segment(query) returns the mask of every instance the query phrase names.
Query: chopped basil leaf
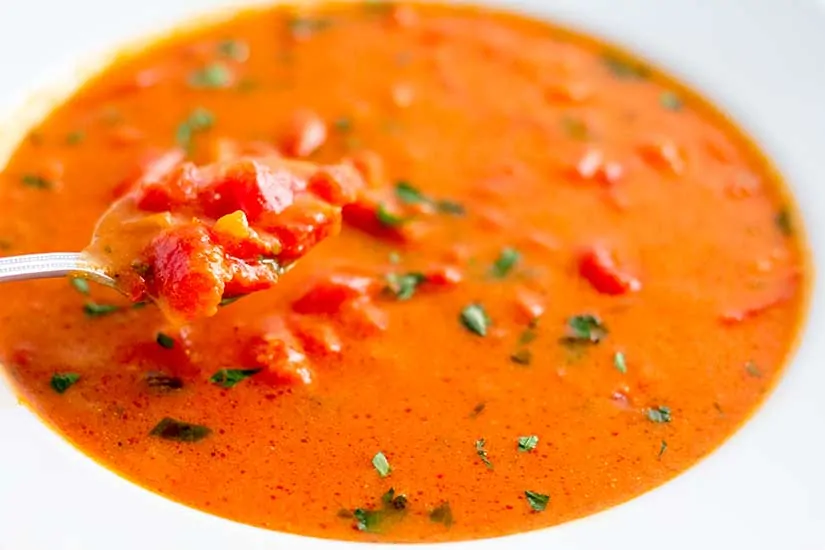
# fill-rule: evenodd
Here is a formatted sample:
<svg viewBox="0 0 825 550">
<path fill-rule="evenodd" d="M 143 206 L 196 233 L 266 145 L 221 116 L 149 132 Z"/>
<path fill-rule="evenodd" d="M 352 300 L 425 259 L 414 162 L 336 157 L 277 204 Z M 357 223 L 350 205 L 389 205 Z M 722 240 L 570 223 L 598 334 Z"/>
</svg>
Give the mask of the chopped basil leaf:
<svg viewBox="0 0 825 550">
<path fill-rule="evenodd" d="M 232 79 L 232 74 L 228 67 L 222 63 L 213 63 L 197 70 L 190 75 L 188 81 L 189 85 L 196 88 L 210 89 L 223 88 L 227 87 L 230 83 Z"/>
<path fill-rule="evenodd" d="M 218 52 L 225 57 L 241 62 L 246 61 L 249 56 L 249 47 L 245 42 L 238 40 L 231 39 L 229 40 L 224 40 L 218 44 Z"/>
<path fill-rule="evenodd" d="M 473 333 L 483 337 L 486 336 L 488 327 L 490 324 L 490 320 L 484 308 L 479 304 L 471 304 L 463 309 L 460 316 L 460 320 L 466 329 Z"/>
<path fill-rule="evenodd" d="M 190 114 L 178 127 L 176 133 L 176 142 L 187 151 L 190 155 L 193 148 L 193 139 L 196 134 L 211 129 L 215 122 L 215 116 L 209 111 L 202 108 L 195 108 Z"/>
<path fill-rule="evenodd" d="M 76 373 L 56 373 L 51 377 L 50 385 L 54 391 L 62 395 L 67 389 L 73 385 L 80 379 L 80 375 Z"/>
<path fill-rule="evenodd" d="M 406 223 L 409 219 L 398 216 L 388 211 L 383 203 L 381 203 L 377 206 L 375 214 L 378 221 L 385 227 L 398 227 Z"/>
<path fill-rule="evenodd" d="M 162 332 L 159 332 L 156 337 L 156 341 L 158 345 L 166 349 L 173 349 L 175 345 L 175 340 L 170 336 Z"/>
<path fill-rule="evenodd" d="M 336 130 L 342 133 L 350 132 L 353 128 L 353 124 L 351 119 L 346 117 L 340 117 L 334 121 L 333 125 Z"/>
<path fill-rule="evenodd" d="M 159 388 L 167 390 L 174 390 L 181 389 L 184 385 L 182 379 L 170 375 L 158 372 L 149 372 L 145 378 L 147 383 L 150 387 Z"/>
<path fill-rule="evenodd" d="M 793 233 L 793 224 L 790 211 L 786 208 L 782 208 L 776 215 L 775 218 L 775 223 L 778 228 L 783 235 L 787 236 L 791 236 Z"/>
<path fill-rule="evenodd" d="M 523 348 L 518 350 L 510 356 L 511 361 L 517 364 L 524 366 L 530 365 L 532 361 L 532 351 L 526 348 Z"/>
<path fill-rule="evenodd" d="M 461 216 L 466 214 L 466 210 L 463 205 L 457 202 L 449 200 L 438 200 L 435 204 L 438 211 L 445 214 L 453 215 L 457 216 Z"/>
<path fill-rule="evenodd" d="M 191 443 L 199 441 L 211 434 L 211 429 L 202 425 L 188 423 L 173 419 L 169 417 L 165 417 L 151 430 L 149 435 L 168 440 Z"/>
<path fill-rule="evenodd" d="M 540 512 L 545 510 L 550 500 L 550 496 L 543 494 L 527 490 L 529 491 L 525 491 L 525 495 L 530 506 L 535 512 Z"/>
<path fill-rule="evenodd" d="M 69 145 L 77 145 L 84 141 L 87 135 L 82 131 L 74 131 L 67 134 L 66 139 L 66 143 Z"/>
<path fill-rule="evenodd" d="M 359 531 L 371 533 L 377 532 L 377 529 L 380 524 L 383 515 L 381 511 L 361 509 L 360 508 L 353 511 L 353 516 L 356 521 L 356 525 Z"/>
<path fill-rule="evenodd" d="M 260 372 L 263 369 L 257 368 L 255 369 L 221 369 L 214 374 L 209 380 L 213 383 L 228 389 L 233 387 L 242 381 Z"/>
<path fill-rule="evenodd" d="M 484 410 L 486 407 L 486 403 L 482 402 L 476 405 L 473 409 L 470 414 L 470 418 L 474 418 L 481 414 Z"/>
<path fill-rule="evenodd" d="M 585 314 L 572 317 L 568 319 L 568 333 L 564 340 L 568 342 L 577 343 L 586 343 L 597 344 L 606 336 L 608 332 L 606 327 L 597 316 L 589 314 Z"/>
<path fill-rule="evenodd" d="M 418 286 L 422 283 L 426 281 L 426 276 L 421 273 L 414 272 L 405 274 L 390 273 L 386 276 L 387 290 L 393 294 L 398 300 L 403 301 L 410 299 L 414 294 Z"/>
<path fill-rule="evenodd" d="M 626 79 L 644 79 L 649 78 L 651 71 L 647 66 L 629 60 L 623 59 L 613 54 L 607 54 L 602 58 L 605 65 L 617 78 Z"/>
<path fill-rule="evenodd" d="M 660 459 L 667 449 L 668 446 L 666 441 L 662 440 L 657 458 Z"/>
<path fill-rule="evenodd" d="M 762 378 L 762 371 L 758 367 L 753 361 L 748 361 L 745 365 L 746 372 L 751 376 L 755 378 Z"/>
<path fill-rule="evenodd" d="M 355 521 L 357 529 L 364 532 L 375 533 L 379 532 L 382 523 L 387 519 L 398 518 L 402 517 L 406 509 L 408 501 L 406 496 L 402 494 L 396 495 L 395 491 L 392 487 L 388 492 L 381 497 L 382 508 L 378 510 L 372 510 L 361 508 L 356 509 L 352 513 L 352 517 Z M 339 511 L 339 516 L 346 517 L 341 514 Z"/>
<path fill-rule="evenodd" d="M 22 183 L 28 187 L 39 189 L 49 189 L 52 187 L 52 183 L 48 180 L 40 176 L 32 174 L 26 174 L 21 178 Z"/>
<path fill-rule="evenodd" d="M 486 449 L 486 442 L 483 437 L 475 442 L 475 446 L 476 452 L 479 457 L 484 464 L 488 469 L 493 469 L 493 465 L 489 458 L 488 453 Z"/>
<path fill-rule="evenodd" d="M 74 277 L 70 279 L 70 283 L 75 290 L 84 295 L 90 295 L 90 289 L 88 281 L 86 279 L 79 277 Z"/>
<path fill-rule="evenodd" d="M 569 116 L 564 116 L 562 119 L 562 127 L 564 131 L 570 138 L 581 141 L 589 139 L 589 129 L 585 122 L 580 119 Z"/>
<path fill-rule="evenodd" d="M 380 477 L 384 478 L 390 475 L 392 469 L 386 457 L 383 452 L 379 452 L 372 458 L 372 463 L 378 473 Z"/>
<path fill-rule="evenodd" d="M 666 91 L 661 94 L 659 99 L 662 106 L 667 109 L 673 111 L 679 111 L 683 108 L 684 104 L 680 97 L 675 93 L 670 91 Z"/>
<path fill-rule="evenodd" d="M 614 355 L 614 366 L 621 374 L 626 374 L 627 370 L 626 361 L 624 353 L 620 352 L 616 352 Z"/>
<path fill-rule="evenodd" d="M 497 278 L 505 278 L 521 259 L 521 255 L 519 251 L 510 247 L 506 247 L 500 252 L 499 256 L 494 263 L 491 270 L 492 275 Z"/>
<path fill-rule="evenodd" d="M 121 310 L 120 306 L 108 304 L 99 304 L 91 301 L 84 304 L 83 310 L 87 317 L 93 318 L 106 316 Z"/>
<path fill-rule="evenodd" d="M 403 494 L 396 495 L 394 488 L 390 488 L 382 497 L 381 500 L 383 505 L 386 509 L 401 510 L 405 510 L 408 502 L 407 497 Z"/>
<path fill-rule="evenodd" d="M 407 181 L 403 181 L 396 182 L 395 189 L 396 196 L 399 201 L 405 204 L 414 204 L 431 202 L 428 198 L 423 195 L 420 191 Z"/>
<path fill-rule="evenodd" d="M 132 309 L 137 310 L 145 308 L 150 303 L 147 301 L 140 301 L 142 302 L 137 302 L 132 305 Z"/>
<path fill-rule="evenodd" d="M 647 417 L 651 422 L 658 423 L 667 423 L 671 422 L 672 418 L 671 411 L 669 407 L 665 406 L 659 406 L 647 410 Z"/>
<path fill-rule="evenodd" d="M 519 338 L 519 345 L 526 345 L 534 341 L 537 337 L 538 318 L 533 318 L 530 322 L 527 329 L 523 331 Z"/>
<path fill-rule="evenodd" d="M 538 436 L 534 435 L 524 436 L 518 438 L 518 451 L 523 452 L 529 452 L 535 449 L 539 441 Z"/>
<path fill-rule="evenodd" d="M 445 501 L 428 513 L 431 521 L 433 522 L 442 524 L 449 528 L 453 523 L 453 516 L 449 502 Z"/>
<path fill-rule="evenodd" d="M 237 295 L 239 296 L 227 297 L 222 298 L 219 304 L 219 307 L 225 307 L 234 303 L 245 296 L 246 295 Z"/>
</svg>

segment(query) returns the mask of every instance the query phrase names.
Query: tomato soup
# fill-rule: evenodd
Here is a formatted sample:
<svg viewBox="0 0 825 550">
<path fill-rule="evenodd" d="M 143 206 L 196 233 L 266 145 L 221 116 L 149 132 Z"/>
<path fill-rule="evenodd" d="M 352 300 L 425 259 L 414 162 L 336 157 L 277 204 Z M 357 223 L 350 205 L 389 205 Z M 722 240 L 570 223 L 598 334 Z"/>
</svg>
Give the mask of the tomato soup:
<svg viewBox="0 0 825 550">
<path fill-rule="evenodd" d="M 116 292 L 81 280 L 14 283 L 0 287 L 0 359 L 23 401 L 98 463 L 163 496 L 207 512 L 263 528 L 325 538 L 395 542 L 445 541 L 491 537 L 552 526 L 620 504 L 673 478 L 722 444 L 756 409 L 777 381 L 798 336 L 810 275 L 795 209 L 780 178 L 748 139 L 706 101 L 648 64 L 601 42 L 524 17 L 480 8 L 372 2 L 356 4 L 281 6 L 251 12 L 169 37 L 115 61 L 41 121 L 18 146 L 0 177 L 2 255 L 84 249 L 99 218 L 136 178 L 145 177 L 170 150 L 198 166 L 247 155 L 273 155 L 323 165 L 346 165 L 357 171 L 365 186 L 342 213 L 341 233 L 318 244 L 269 290 L 244 296 L 224 296 L 213 317 L 173 326 L 154 304 L 133 304 Z"/>
</svg>

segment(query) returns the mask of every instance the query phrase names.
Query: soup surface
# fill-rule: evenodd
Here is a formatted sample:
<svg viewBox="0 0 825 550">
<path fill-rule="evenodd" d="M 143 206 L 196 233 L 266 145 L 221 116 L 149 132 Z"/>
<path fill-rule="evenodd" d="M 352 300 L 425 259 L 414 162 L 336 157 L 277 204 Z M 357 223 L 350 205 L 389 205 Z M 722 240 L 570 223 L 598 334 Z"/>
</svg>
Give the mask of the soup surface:
<svg viewBox="0 0 825 550">
<path fill-rule="evenodd" d="M 674 477 L 717 447 L 750 416 L 780 375 L 800 325 L 809 273 L 787 196 L 779 179 L 746 138 L 697 96 L 641 62 L 589 39 L 523 17 L 468 7 L 368 4 L 270 8 L 170 38 L 113 64 L 48 116 L 19 146 L 0 176 L 2 254 L 83 249 L 97 220 L 127 184 L 164 153 L 179 147 L 198 164 L 264 149 L 325 164 L 344 162 L 357 168 L 371 189 L 345 210 L 342 235 L 322 242 L 272 289 L 226 304 L 211 318 L 173 329 L 155 306 L 135 307 L 113 292 L 81 281 L 41 281 L 0 287 L 0 359 L 24 400 L 71 441 L 104 465 L 160 494 L 208 512 L 261 527 L 321 537 L 367 541 L 442 541 L 495 536 L 555 525 L 621 503 Z"/>
</svg>

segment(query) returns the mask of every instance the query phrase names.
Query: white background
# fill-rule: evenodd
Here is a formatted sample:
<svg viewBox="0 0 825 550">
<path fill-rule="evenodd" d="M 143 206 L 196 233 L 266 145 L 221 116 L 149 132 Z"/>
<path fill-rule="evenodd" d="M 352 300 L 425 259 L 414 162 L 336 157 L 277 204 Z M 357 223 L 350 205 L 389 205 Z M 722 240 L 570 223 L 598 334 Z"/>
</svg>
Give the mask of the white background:
<svg viewBox="0 0 825 550">
<path fill-rule="evenodd" d="M 757 417 L 709 459 L 665 486 L 616 509 L 557 528 L 504 540 L 456 545 L 455 549 L 555 548 L 593 550 L 624 548 L 640 550 L 751 549 L 825 550 L 825 398 L 825 303 L 817 290 L 805 342 L 781 385 Z M 767 148 L 789 179 L 800 200 L 816 258 L 825 255 L 825 169 L 825 20 L 823 4 L 813 0 L 526 0 L 508 5 L 526 6 L 617 39 L 681 74 L 731 111 Z M 267 548 L 354 548 L 351 544 L 320 542 L 274 534 L 219 520 L 159 498 L 104 471 L 44 427 L 0 386 L 0 550 L 73 550 Z M 194 9 L 231 2 L 216 0 L 0 0 L 0 106 L 17 103 L 36 84 L 48 82 L 57 69 L 70 67 L 79 56 L 93 54 L 128 37 L 163 26 Z M 822 288 L 822 274 L 817 274 L 817 288 Z M 0 133 L 11 131 L 0 122 Z"/>
</svg>

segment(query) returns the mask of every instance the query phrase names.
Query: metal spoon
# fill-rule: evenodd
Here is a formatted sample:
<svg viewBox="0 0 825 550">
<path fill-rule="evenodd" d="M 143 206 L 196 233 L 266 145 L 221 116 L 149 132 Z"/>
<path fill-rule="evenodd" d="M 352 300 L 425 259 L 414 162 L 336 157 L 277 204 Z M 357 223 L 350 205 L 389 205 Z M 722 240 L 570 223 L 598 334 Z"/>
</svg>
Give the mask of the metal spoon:
<svg viewBox="0 0 825 550">
<path fill-rule="evenodd" d="M 116 289 L 116 281 L 101 267 L 90 261 L 85 255 L 78 253 L 43 253 L 0 258 L 0 283 L 6 282 L 48 278 L 56 278 L 68 276 L 76 276 L 89 279 Z"/>
</svg>

